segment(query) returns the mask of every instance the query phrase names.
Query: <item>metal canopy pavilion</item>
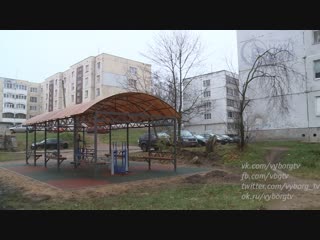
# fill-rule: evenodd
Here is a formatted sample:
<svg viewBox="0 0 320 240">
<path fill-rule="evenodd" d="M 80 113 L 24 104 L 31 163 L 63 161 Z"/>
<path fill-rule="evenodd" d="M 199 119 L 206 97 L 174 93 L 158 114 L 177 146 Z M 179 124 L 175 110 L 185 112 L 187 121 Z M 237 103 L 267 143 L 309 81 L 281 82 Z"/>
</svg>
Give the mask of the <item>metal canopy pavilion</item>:
<svg viewBox="0 0 320 240">
<path fill-rule="evenodd" d="M 26 125 L 32 126 L 34 133 L 34 142 L 36 142 L 36 131 L 45 131 L 45 142 L 47 138 L 47 130 L 57 129 L 58 151 L 57 156 L 60 156 L 59 129 L 63 128 L 74 133 L 74 162 L 76 162 L 77 154 L 77 141 L 78 133 L 82 132 L 84 137 L 84 131 L 85 127 L 94 127 L 94 160 L 97 161 L 97 131 L 98 127 L 106 127 L 110 129 L 109 140 L 109 153 L 111 154 L 111 129 L 127 128 L 127 147 L 129 147 L 128 135 L 129 133 L 128 129 L 136 127 L 148 127 L 149 136 L 150 138 L 150 126 L 172 125 L 174 128 L 174 146 L 176 141 L 176 119 L 180 117 L 178 113 L 168 104 L 162 100 L 154 96 L 145 93 L 135 92 L 125 92 L 105 98 L 99 98 L 92 101 L 68 107 L 64 109 L 38 115 L 26 121 Z M 28 132 L 26 135 L 26 163 L 31 155 L 28 149 Z M 36 148 L 34 148 L 33 156 L 35 165 L 39 155 L 36 154 Z M 176 148 L 174 147 L 174 168 L 176 171 Z M 47 152 L 45 147 L 44 157 L 47 159 Z M 58 157 L 58 169 L 61 162 Z M 150 147 L 149 149 L 149 157 L 150 155 Z M 150 166 L 150 158 L 149 160 L 149 168 Z"/>
</svg>

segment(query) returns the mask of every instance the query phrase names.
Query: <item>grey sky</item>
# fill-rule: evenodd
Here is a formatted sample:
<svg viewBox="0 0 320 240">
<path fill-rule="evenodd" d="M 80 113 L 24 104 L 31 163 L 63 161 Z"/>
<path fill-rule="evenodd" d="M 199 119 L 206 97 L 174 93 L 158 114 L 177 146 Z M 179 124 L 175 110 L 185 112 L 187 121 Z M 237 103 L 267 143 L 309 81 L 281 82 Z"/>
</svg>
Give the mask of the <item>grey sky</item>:
<svg viewBox="0 0 320 240">
<path fill-rule="evenodd" d="M 154 36 L 160 30 L 90 30 L 72 31 L 68 30 L 14 31 L 0 30 L 0 77 L 14 78 L 36 82 L 41 82 L 46 78 L 58 72 L 62 72 L 66 70 L 72 65 L 90 56 L 95 56 L 99 53 L 106 53 L 143 62 L 151 63 L 141 55 L 140 52 L 147 52 L 147 43 L 151 44 Z M 202 30 L 200 31 L 193 31 L 200 35 L 202 42 L 205 46 L 207 58 L 206 65 L 204 69 L 204 73 L 226 69 L 229 70 L 226 64 L 226 59 L 232 59 L 233 68 L 238 71 L 237 58 L 236 31 L 230 30 Z"/>
</svg>

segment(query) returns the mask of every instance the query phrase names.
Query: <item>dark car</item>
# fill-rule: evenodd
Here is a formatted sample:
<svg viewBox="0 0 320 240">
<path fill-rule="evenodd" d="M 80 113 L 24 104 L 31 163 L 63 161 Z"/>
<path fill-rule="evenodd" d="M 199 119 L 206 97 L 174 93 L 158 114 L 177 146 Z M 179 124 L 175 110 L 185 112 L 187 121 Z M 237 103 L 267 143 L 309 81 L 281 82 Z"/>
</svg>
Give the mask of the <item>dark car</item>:
<svg viewBox="0 0 320 240">
<path fill-rule="evenodd" d="M 189 131 L 187 130 L 181 130 L 181 143 L 183 147 L 191 147 L 198 146 L 198 141 L 196 137 Z"/>
<path fill-rule="evenodd" d="M 240 137 L 238 135 L 232 134 L 227 134 L 227 137 L 228 135 L 231 139 L 231 143 L 239 143 L 240 141 Z"/>
<path fill-rule="evenodd" d="M 223 134 L 214 134 L 214 135 L 216 138 L 218 143 L 221 143 L 223 145 L 229 143 L 230 143 L 231 139 L 231 138 Z"/>
<path fill-rule="evenodd" d="M 46 145 L 46 149 L 57 149 L 58 145 L 58 140 L 55 138 L 48 138 L 45 146 L 45 140 L 39 141 L 41 142 L 36 142 L 36 144 L 32 143 L 31 148 L 32 149 L 36 148 L 37 149 L 44 149 Z M 68 142 L 64 141 L 65 140 L 60 139 L 60 148 L 68 148 Z"/>
<path fill-rule="evenodd" d="M 156 151 L 160 148 L 160 144 L 170 145 L 170 137 L 168 134 L 164 133 L 157 133 L 158 138 L 154 133 L 150 133 L 150 142 L 149 144 L 148 137 L 148 133 L 146 133 L 139 137 L 138 142 L 139 147 L 145 152 L 149 150 L 149 147 L 155 149 Z"/>
<path fill-rule="evenodd" d="M 198 135 L 193 135 L 195 136 L 197 140 L 199 145 L 204 146 L 205 146 L 208 140 L 208 138 L 207 140 L 204 136 Z"/>
</svg>

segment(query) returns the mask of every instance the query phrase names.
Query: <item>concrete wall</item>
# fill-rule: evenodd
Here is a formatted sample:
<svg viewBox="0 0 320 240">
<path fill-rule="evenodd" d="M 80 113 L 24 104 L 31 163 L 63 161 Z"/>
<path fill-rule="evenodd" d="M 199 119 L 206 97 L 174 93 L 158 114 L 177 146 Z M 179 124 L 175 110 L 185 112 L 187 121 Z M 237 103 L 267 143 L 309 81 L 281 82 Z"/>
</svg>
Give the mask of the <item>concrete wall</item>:
<svg viewBox="0 0 320 240">
<path fill-rule="evenodd" d="M 320 127 L 316 127 L 318 128 L 294 128 L 278 129 L 260 130 L 256 130 L 250 132 L 252 141 L 274 140 L 295 140 L 313 142 L 320 142 Z"/>
<path fill-rule="evenodd" d="M 240 77 L 242 81 L 247 75 L 250 64 L 250 60 L 254 59 L 254 49 L 259 48 L 266 49 L 272 46 L 289 42 L 291 49 L 294 53 L 296 57 L 288 64 L 293 64 L 295 70 L 304 76 L 290 76 L 292 90 L 287 96 L 289 103 L 289 112 L 286 116 L 281 116 L 276 108 L 269 104 L 267 99 L 262 99 L 268 96 L 268 91 L 257 84 L 251 85 L 251 89 L 248 93 L 249 97 L 254 100 L 248 114 L 252 116 L 252 128 L 257 136 L 257 139 L 301 139 L 310 139 L 310 141 L 319 141 L 319 137 L 314 137 L 313 134 L 318 134 L 318 127 L 320 127 L 320 116 L 316 116 L 315 111 L 316 107 L 315 102 L 316 97 L 320 95 L 320 80 L 316 80 L 314 76 L 314 61 L 320 59 L 320 44 L 313 44 L 313 34 L 312 30 L 262 30 L 260 31 L 248 30 L 237 31 L 238 45 L 238 54 Z M 299 137 L 304 133 L 306 137 Z"/>
</svg>

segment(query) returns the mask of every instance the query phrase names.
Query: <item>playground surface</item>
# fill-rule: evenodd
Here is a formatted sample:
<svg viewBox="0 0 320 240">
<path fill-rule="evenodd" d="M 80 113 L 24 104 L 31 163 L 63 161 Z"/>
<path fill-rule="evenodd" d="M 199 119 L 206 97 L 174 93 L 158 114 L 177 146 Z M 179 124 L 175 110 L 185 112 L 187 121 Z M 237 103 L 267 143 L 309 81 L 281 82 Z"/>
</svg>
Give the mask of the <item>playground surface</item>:
<svg viewBox="0 0 320 240">
<path fill-rule="evenodd" d="M 78 189 L 121 183 L 131 182 L 139 180 L 144 180 L 161 178 L 179 176 L 185 174 L 194 174 L 209 171 L 209 168 L 201 167 L 178 166 L 176 172 L 174 172 L 172 164 L 168 164 L 152 163 L 151 170 L 148 170 L 148 166 L 147 162 L 138 162 L 130 161 L 128 173 L 111 175 L 110 167 L 106 166 L 99 166 L 96 170 L 93 165 L 81 164 L 76 170 L 69 159 L 62 163 L 59 171 L 57 168 L 56 162 L 48 162 L 47 169 L 44 165 L 44 161 L 39 160 L 35 167 L 31 162 L 28 166 L 24 161 L 4 162 L 0 164 L 0 168 L 5 169 L 18 174 L 47 184 L 57 188 L 65 190 L 72 189 Z"/>
</svg>

